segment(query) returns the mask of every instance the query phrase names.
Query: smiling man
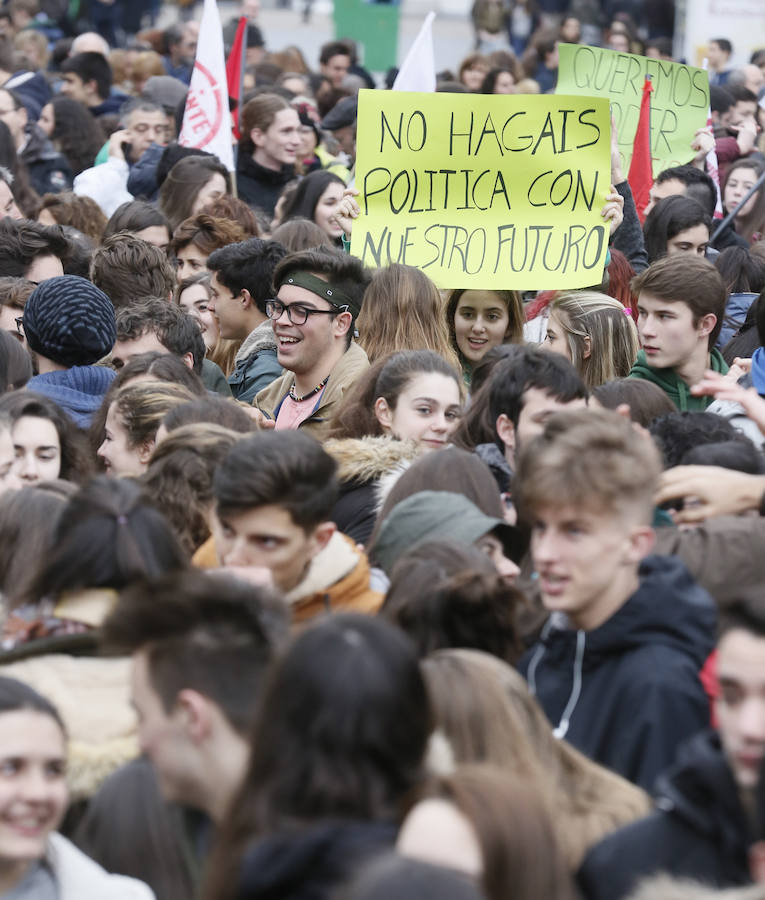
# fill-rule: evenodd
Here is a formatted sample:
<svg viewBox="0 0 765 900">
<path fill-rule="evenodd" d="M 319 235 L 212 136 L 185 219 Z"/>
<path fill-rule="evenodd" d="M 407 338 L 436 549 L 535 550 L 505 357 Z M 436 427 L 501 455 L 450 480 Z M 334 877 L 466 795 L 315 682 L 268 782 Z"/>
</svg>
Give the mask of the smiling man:
<svg viewBox="0 0 765 900">
<path fill-rule="evenodd" d="M 540 436 L 525 445 L 520 457 L 514 493 L 520 515 L 531 527 L 531 552 L 543 604 L 550 615 L 538 643 L 521 660 L 520 668 L 554 728 L 556 737 L 565 738 L 587 756 L 649 790 L 658 774 L 672 763 L 679 743 L 709 725 L 709 704 L 697 674 L 714 646 L 715 604 L 709 595 L 696 585 L 682 563 L 672 557 L 647 557 L 653 546 L 653 499 L 661 467 L 656 448 L 617 413 L 604 410 L 577 410 L 552 416 Z"/>
<path fill-rule="evenodd" d="M 354 327 L 370 277 L 358 258 L 332 250 L 319 249 L 298 252 L 283 258 L 274 271 L 275 298 L 266 302 L 265 312 L 272 322 L 277 345 L 277 361 L 287 372 L 256 395 L 254 404 L 267 419 L 274 421 L 276 430 L 301 428 L 319 439 L 326 437 L 327 423 L 343 396 L 369 364 L 365 352 L 353 341 Z"/>
<path fill-rule="evenodd" d="M 677 764 L 658 781 L 656 811 L 646 818 L 616 832 L 594 848 L 586 858 L 578 877 L 587 900 L 617 900 L 630 895 L 640 879 L 659 871 L 722 888 L 748 883 L 756 871 L 750 868 L 749 847 L 758 828 L 755 794 L 765 754 L 765 600 L 759 587 L 751 593 L 744 594 L 722 613 L 719 633 L 717 667 L 720 692 L 716 702 L 718 731 L 705 731 L 690 740 L 681 753 Z M 761 856 L 750 856 L 755 865 Z"/>
<path fill-rule="evenodd" d="M 724 374 L 729 370 L 721 354 L 714 346 L 723 324 L 727 294 L 722 278 L 714 266 L 705 260 L 688 255 L 682 254 L 661 259 L 632 281 L 632 292 L 637 297 L 638 313 L 638 330 L 642 348 L 628 377 L 652 381 L 667 394 L 680 411 L 705 409 L 714 398 L 691 396 L 690 388 L 701 380 L 706 369 L 712 369 Z"/>
</svg>

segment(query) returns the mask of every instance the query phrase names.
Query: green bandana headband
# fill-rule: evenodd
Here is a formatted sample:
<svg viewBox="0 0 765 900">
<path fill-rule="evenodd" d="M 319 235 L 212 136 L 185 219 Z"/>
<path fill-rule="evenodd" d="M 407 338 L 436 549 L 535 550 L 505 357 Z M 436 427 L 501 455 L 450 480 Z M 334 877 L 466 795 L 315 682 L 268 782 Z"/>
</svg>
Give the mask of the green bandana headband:
<svg viewBox="0 0 765 900">
<path fill-rule="evenodd" d="M 355 321 L 360 311 L 360 305 L 326 281 L 306 271 L 292 271 L 280 284 L 293 284 L 303 288 L 326 300 L 332 305 L 339 308 L 346 306 Z"/>
</svg>

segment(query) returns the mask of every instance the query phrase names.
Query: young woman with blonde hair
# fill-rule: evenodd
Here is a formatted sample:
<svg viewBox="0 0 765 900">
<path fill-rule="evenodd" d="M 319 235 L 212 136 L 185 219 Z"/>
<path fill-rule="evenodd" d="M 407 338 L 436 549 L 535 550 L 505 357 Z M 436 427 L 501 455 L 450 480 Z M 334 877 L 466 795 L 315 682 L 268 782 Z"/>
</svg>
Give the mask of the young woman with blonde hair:
<svg viewBox="0 0 765 900">
<path fill-rule="evenodd" d="M 565 741 L 554 738 L 549 722 L 529 691 L 523 678 L 506 663 L 478 650 L 441 650 L 424 660 L 422 664 L 437 726 L 447 737 L 457 764 L 487 762 L 537 785 L 540 791 L 554 798 L 557 836 L 572 872 L 577 869 L 587 851 L 604 837 L 618 828 L 646 815 L 650 810 L 650 800 L 642 790 L 589 760 Z"/>
<path fill-rule="evenodd" d="M 108 475 L 119 477 L 141 475 L 146 469 L 155 447 L 157 432 L 166 413 L 175 407 L 194 399 L 193 395 L 187 388 L 169 382 L 157 381 L 145 381 L 124 386 L 113 397 L 106 399 L 109 404 L 106 418 L 104 439 L 97 452 L 98 457 L 103 461 Z"/>
<path fill-rule="evenodd" d="M 365 292 L 363 305 L 357 323 L 359 334 L 358 342 L 367 354 L 371 363 L 392 353 L 405 350 L 432 350 L 440 355 L 458 371 L 460 367 L 459 360 L 451 343 L 443 312 L 444 306 L 440 293 L 430 278 L 417 268 L 398 264 L 391 264 L 375 271 L 371 283 Z"/>
<path fill-rule="evenodd" d="M 610 380 L 627 376 L 636 360 L 639 349 L 637 329 L 628 311 L 618 300 L 594 291 L 580 291 L 560 295 L 551 304 L 544 349 L 564 355 L 576 368 L 588 388 L 593 388 Z"/>
</svg>

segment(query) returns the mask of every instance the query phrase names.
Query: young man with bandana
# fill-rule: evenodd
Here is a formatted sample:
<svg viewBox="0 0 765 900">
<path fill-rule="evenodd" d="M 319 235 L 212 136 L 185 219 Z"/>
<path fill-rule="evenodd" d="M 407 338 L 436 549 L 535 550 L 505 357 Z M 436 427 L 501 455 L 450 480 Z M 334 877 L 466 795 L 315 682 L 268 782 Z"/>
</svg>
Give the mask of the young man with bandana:
<svg viewBox="0 0 765 900">
<path fill-rule="evenodd" d="M 282 260 L 274 271 L 275 298 L 265 302 L 265 313 L 272 321 L 277 347 L 277 360 L 286 372 L 256 395 L 254 404 L 267 421 L 273 421 L 276 430 L 300 428 L 320 440 L 326 436 L 327 424 L 346 391 L 369 365 L 365 352 L 353 341 L 355 323 L 370 276 L 357 258 L 331 250 L 317 249 L 294 253 Z"/>
</svg>

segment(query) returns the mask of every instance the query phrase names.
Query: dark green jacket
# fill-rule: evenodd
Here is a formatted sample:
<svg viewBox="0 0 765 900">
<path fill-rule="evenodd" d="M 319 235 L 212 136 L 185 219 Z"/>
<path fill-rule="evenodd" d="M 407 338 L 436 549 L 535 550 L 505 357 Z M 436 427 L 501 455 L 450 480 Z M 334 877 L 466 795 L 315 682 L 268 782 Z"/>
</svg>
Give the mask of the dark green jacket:
<svg viewBox="0 0 765 900">
<path fill-rule="evenodd" d="M 691 394 L 689 385 L 680 378 L 672 368 L 657 369 L 648 365 L 645 352 L 641 350 L 629 374 L 629 378 L 639 378 L 652 382 L 662 389 L 675 404 L 679 411 L 703 411 L 713 402 L 714 398 L 709 396 L 695 396 Z M 709 368 L 725 375 L 728 371 L 728 366 L 718 349 L 712 349 L 710 356 Z"/>
</svg>

